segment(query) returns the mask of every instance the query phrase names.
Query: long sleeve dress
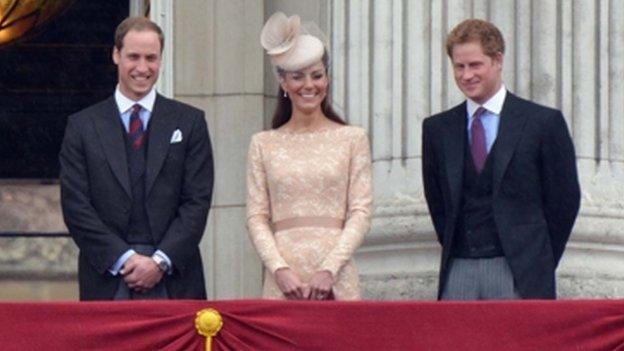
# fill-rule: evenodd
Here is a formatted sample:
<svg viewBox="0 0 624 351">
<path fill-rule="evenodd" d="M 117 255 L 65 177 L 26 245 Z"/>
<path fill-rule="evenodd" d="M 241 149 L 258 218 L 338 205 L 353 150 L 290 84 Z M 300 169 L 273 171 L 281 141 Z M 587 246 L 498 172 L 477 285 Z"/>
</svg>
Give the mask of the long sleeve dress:
<svg viewBox="0 0 624 351">
<path fill-rule="evenodd" d="M 250 237 L 265 267 L 263 294 L 264 298 L 285 298 L 273 279 L 276 269 L 287 267 L 293 269 L 304 283 L 309 281 L 314 273 L 321 270 L 329 270 L 336 280 L 332 291 L 337 300 L 359 299 L 360 295 L 358 274 L 353 259 L 353 254 L 362 242 L 365 234 L 369 231 L 373 197 L 372 186 L 370 149 L 367 134 L 362 128 L 351 126 L 342 126 L 338 128 L 306 133 L 293 133 L 277 130 L 264 131 L 254 135 L 250 143 L 247 168 L 247 225 Z M 277 224 L 294 220 L 296 225 L 280 229 Z M 340 223 L 340 225 L 323 225 L 327 220 Z"/>
</svg>

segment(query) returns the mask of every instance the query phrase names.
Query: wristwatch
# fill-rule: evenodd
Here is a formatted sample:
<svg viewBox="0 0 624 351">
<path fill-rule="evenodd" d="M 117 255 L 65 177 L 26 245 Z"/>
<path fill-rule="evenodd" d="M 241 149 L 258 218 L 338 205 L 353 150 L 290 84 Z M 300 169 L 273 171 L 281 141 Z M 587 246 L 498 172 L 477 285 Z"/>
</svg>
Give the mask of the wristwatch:
<svg viewBox="0 0 624 351">
<path fill-rule="evenodd" d="M 162 256 L 154 254 L 153 256 L 152 254 L 152 258 L 155 262 L 157 266 L 160 271 L 164 272 L 168 271 L 169 268 L 167 263 L 165 259 Z"/>
</svg>

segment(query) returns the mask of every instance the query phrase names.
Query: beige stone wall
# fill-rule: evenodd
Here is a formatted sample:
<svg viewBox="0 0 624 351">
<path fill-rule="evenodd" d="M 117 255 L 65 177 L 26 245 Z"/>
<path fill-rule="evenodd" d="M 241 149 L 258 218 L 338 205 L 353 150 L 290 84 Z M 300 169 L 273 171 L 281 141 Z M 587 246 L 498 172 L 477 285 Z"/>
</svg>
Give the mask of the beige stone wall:
<svg viewBox="0 0 624 351">
<path fill-rule="evenodd" d="M 77 248 L 69 237 L 56 237 L 35 236 L 31 237 L 0 237 L 0 300 L 77 300 L 78 294 L 76 279 L 76 266 Z M 60 197 L 58 185 L 41 185 L 30 182 L 13 182 L 1 181 L 0 186 L 0 231 L 18 233 L 63 233 L 67 231 L 63 223 L 60 208 Z"/>
<path fill-rule="evenodd" d="M 78 285 L 76 279 L 56 281 L 49 278 L 35 279 L 31 278 L 26 280 L 12 279 L 2 279 L 1 282 L 2 289 L 0 289 L 0 300 L 5 301 L 78 301 Z"/>
</svg>

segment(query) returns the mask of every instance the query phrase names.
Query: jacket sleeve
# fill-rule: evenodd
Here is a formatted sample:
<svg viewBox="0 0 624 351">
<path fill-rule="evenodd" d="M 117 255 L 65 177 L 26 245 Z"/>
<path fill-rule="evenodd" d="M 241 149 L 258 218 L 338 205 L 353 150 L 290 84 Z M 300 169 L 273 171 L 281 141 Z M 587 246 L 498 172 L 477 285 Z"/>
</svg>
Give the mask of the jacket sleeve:
<svg viewBox="0 0 624 351">
<path fill-rule="evenodd" d="M 542 184 L 544 212 L 550 236 L 556 266 L 562 256 L 580 207 L 580 188 L 577 175 L 576 158 L 573 144 L 561 111 L 548 120 L 547 134 L 542 146 Z"/>
<path fill-rule="evenodd" d="M 189 249 L 198 247 L 204 232 L 211 202 L 214 180 L 213 158 L 211 144 L 205 119 L 203 112 L 198 111 L 195 115 L 185 152 L 185 158 L 183 166 L 183 178 L 180 193 L 180 198 L 176 216 L 171 222 L 158 247 L 171 259 L 173 266 L 182 272 L 197 268 L 192 266 L 193 255 L 189 255 Z"/>
<path fill-rule="evenodd" d="M 80 129 L 84 130 L 84 116 L 74 116 L 69 117 L 59 157 L 61 169 L 60 175 L 61 195 L 61 203 L 64 220 L 72 237 L 84 256 L 99 273 L 104 274 L 115 262 L 120 256 L 130 248 L 125 241 L 102 221 L 92 203 L 87 161 L 83 137 Z"/>
<path fill-rule="evenodd" d="M 443 196 L 439 182 L 439 177 L 436 167 L 439 161 L 436 158 L 435 149 L 433 143 L 433 138 L 430 124 L 431 120 L 425 119 L 423 123 L 422 132 L 422 174 L 424 193 L 438 241 L 443 244 L 444 227 L 445 219 L 445 209 L 443 201 Z"/>
</svg>

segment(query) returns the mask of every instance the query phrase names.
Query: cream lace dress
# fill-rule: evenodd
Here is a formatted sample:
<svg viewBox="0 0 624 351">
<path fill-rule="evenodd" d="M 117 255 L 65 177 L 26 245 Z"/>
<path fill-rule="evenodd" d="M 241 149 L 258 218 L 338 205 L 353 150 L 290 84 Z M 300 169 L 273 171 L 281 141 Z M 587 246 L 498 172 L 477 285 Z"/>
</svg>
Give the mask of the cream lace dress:
<svg viewBox="0 0 624 351">
<path fill-rule="evenodd" d="M 247 168 L 247 225 L 251 239 L 265 267 L 265 275 L 263 293 L 264 298 L 285 298 L 274 281 L 274 273 L 278 268 L 291 267 L 305 283 L 319 270 L 329 270 L 336 279 L 333 289 L 334 297 L 339 300 L 360 299 L 358 274 L 352 256 L 369 230 L 372 205 L 371 155 L 367 134 L 362 128 L 351 126 L 342 126 L 337 128 L 307 133 L 292 133 L 279 130 L 264 131 L 254 135 L 250 143 Z M 309 225 L 274 231 L 274 223 L 297 218 L 326 218 L 344 220 L 344 228 Z"/>
</svg>

